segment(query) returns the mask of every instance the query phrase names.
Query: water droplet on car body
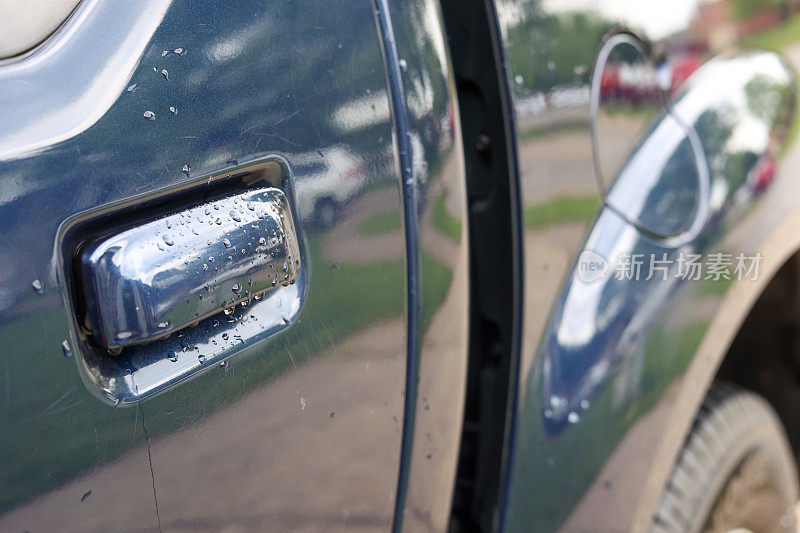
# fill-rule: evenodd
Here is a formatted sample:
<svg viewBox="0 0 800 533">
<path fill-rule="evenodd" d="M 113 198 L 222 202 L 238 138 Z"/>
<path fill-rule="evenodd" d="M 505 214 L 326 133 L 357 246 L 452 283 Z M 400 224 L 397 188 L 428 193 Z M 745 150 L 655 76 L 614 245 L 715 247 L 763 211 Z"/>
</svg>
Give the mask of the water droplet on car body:
<svg viewBox="0 0 800 533">
<path fill-rule="evenodd" d="M 43 294 L 45 287 L 44 283 L 42 281 L 38 279 L 34 279 L 31 284 L 32 288 L 35 293 L 40 295 Z"/>
</svg>

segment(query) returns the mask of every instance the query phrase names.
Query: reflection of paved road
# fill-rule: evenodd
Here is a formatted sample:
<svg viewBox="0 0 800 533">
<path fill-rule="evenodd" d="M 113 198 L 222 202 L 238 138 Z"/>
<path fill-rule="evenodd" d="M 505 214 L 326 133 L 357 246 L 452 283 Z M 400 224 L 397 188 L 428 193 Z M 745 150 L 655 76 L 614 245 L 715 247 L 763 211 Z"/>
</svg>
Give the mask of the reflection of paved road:
<svg viewBox="0 0 800 533">
<path fill-rule="evenodd" d="M 541 136 L 522 141 L 519 151 L 523 195 L 525 206 L 546 201 L 557 195 L 577 195 L 596 194 L 597 190 L 592 151 L 591 138 L 588 126 L 556 130 Z M 601 142 L 603 149 L 616 154 L 627 153 L 631 127 L 635 128 L 639 123 L 637 118 L 620 115 L 606 122 L 602 131 L 603 135 Z"/>
<path fill-rule="evenodd" d="M 420 362 L 420 373 L 413 453 L 414 459 L 410 473 L 409 490 L 404 526 L 408 531 L 446 531 L 461 432 L 467 360 L 466 350 L 468 301 L 468 271 L 465 261 L 454 269 L 452 288 L 432 320 L 422 339 L 423 353 Z"/>
<path fill-rule="evenodd" d="M 153 439 L 153 457 L 163 530 L 263 531 L 268 530 L 336 530 L 355 525 L 369 529 L 390 527 L 391 514 L 375 515 L 375 509 L 390 509 L 395 495 L 395 476 L 376 476 L 372 473 L 396 469 L 402 420 L 395 415 L 401 412 L 403 384 L 392 380 L 404 363 L 404 347 L 392 342 L 402 337 L 403 322 L 396 321 L 372 327 L 346 340 L 339 345 L 278 378 L 196 425 L 174 435 Z M 154 530 L 153 504 L 145 449 L 139 446 L 108 467 L 102 467 L 67 486 L 40 497 L 34 506 L 19 509 L 0 517 L 0 531 L 63 531 Z M 195 493 L 195 498 L 178 497 L 179 508 L 170 494 Z M 148 482 L 137 484 L 134 491 L 128 481 L 144 479 Z M 80 497 L 90 489 L 93 493 L 81 504 Z M 306 398 L 306 409 L 301 409 L 300 394 Z M 227 372 L 236 372 L 234 360 Z"/>
<path fill-rule="evenodd" d="M 535 358 L 538 345 L 551 309 L 560 293 L 565 275 L 583 238 L 585 226 L 579 223 L 566 223 L 547 228 L 526 232 L 524 245 L 527 250 L 535 250 L 536 253 L 528 254 L 525 265 L 524 281 L 525 285 L 525 328 L 526 334 L 523 339 L 520 374 L 523 378 L 523 383 L 527 382 L 530 370 Z M 520 405 L 524 404 L 527 389 L 523 386 L 520 391 Z"/>
</svg>

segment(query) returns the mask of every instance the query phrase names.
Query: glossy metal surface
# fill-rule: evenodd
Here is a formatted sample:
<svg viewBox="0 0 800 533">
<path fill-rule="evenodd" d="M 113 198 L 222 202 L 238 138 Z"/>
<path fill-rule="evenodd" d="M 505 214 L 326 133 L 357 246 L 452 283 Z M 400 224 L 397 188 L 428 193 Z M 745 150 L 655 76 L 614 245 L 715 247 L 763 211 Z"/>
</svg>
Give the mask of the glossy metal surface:
<svg viewBox="0 0 800 533">
<path fill-rule="evenodd" d="M 266 292 L 278 286 L 294 283 L 300 266 L 298 242 L 286 196 L 277 188 L 260 189 L 191 208 L 125 231 L 91 244 L 82 256 L 83 287 L 93 339 L 107 349 L 146 342 L 169 335 L 194 323 L 253 300 L 260 301 Z"/>
<path fill-rule="evenodd" d="M 598 55 L 592 76 L 590 116 L 595 164 L 601 190 L 605 191 L 619 171 L 629 153 L 633 149 L 651 121 L 664 111 L 666 98 L 658 82 L 658 72 L 652 60 L 649 48 L 635 36 L 628 33 L 613 33 L 604 43 Z M 625 127 L 617 127 L 621 122 Z"/>
<path fill-rule="evenodd" d="M 465 396 L 469 315 L 469 279 L 464 162 L 455 87 L 439 4 L 437 0 L 413 0 L 401 2 L 387 2 L 396 45 L 401 86 L 407 108 L 411 179 L 415 189 L 418 232 L 415 243 L 419 256 L 419 321 L 415 344 L 410 354 L 415 364 L 408 376 L 406 437 L 395 525 L 405 531 L 447 531 L 459 452 Z"/>
<path fill-rule="evenodd" d="M 30 84 L 0 85 L 21 104 L 2 106 L 3 158 L 0 168 L 0 217 L 4 225 L 0 258 L 0 335 L 5 347 L 0 362 L 0 461 L 0 529 L 98 531 L 113 529 L 237 529 L 251 530 L 391 528 L 398 486 L 407 354 L 405 248 L 400 165 L 380 37 L 372 4 L 277 1 L 264 5 L 236 0 L 229 2 L 136 3 L 136 14 L 100 1 L 81 5 L 74 28 L 53 39 L 54 51 L 76 46 L 69 54 L 33 55 L 14 65 L 19 70 L 30 60 Z M 91 351 L 73 312 L 73 279 L 68 277 L 70 238 L 79 239 L 80 222 L 128 208 L 134 217 L 189 189 L 216 196 L 225 183 L 215 177 L 238 164 L 270 157 L 284 161 L 289 175 L 302 264 L 299 280 L 225 316 L 212 317 L 167 338 L 125 348 L 117 358 Z M 422 256 L 422 324 L 453 321 L 455 327 L 427 328 L 423 344 L 430 354 L 451 353 L 436 376 L 452 384 L 449 361 L 459 361 L 463 312 L 464 269 Z M 408 80 L 421 84 L 408 107 L 423 110 L 432 97 L 437 111 L 420 146 L 438 146 L 432 138 L 450 139 L 441 70 L 430 86 L 423 70 Z M 462 209 L 458 171 L 434 172 L 432 154 L 427 174 L 419 174 L 422 199 L 452 182 L 444 211 L 457 218 Z M 459 420 L 447 403 L 431 404 L 430 413 L 439 413 L 449 429 L 431 453 L 452 471 Z M 177 365 L 195 373 L 193 379 L 162 387 Z M 46 67 L 54 72 L 47 83 L 36 82 L 32 74 Z M 466 250 L 454 242 L 443 258 L 462 257 Z M 462 402 L 456 385 L 447 401 Z M 110 406 L 120 397 L 130 408 Z M 447 169 L 459 168 L 453 155 Z M 31 289 L 35 278 L 44 288 Z"/>
<path fill-rule="evenodd" d="M 631 153 L 606 196 L 605 203 L 642 232 L 659 239 L 669 240 L 673 247 L 689 241 L 696 237 L 708 218 L 709 172 L 700 140 L 691 126 L 686 126 L 669 112 L 658 119 L 643 133 L 639 145 Z"/>
<path fill-rule="evenodd" d="M 521 189 L 524 209 L 525 311 L 518 395 L 517 425 L 512 446 L 504 519 L 507 530 L 648 530 L 654 510 L 698 406 L 735 331 L 758 292 L 786 256 L 798 248 L 781 227 L 798 209 L 786 195 L 797 188 L 796 144 L 784 145 L 797 98 L 797 84 L 787 62 L 772 54 L 725 55 L 700 68 L 705 61 L 730 49 L 747 24 L 726 17 L 727 2 L 669 4 L 502 1 L 496 2 L 516 119 Z M 590 84 L 593 63 L 610 29 L 623 27 L 649 40 L 659 85 L 669 95 L 669 113 L 640 138 L 627 159 L 628 170 L 639 157 L 648 170 L 625 176 L 625 165 L 609 193 L 609 205 L 619 187 L 638 207 L 632 210 L 603 208 L 597 190 L 593 146 L 603 145 L 612 153 L 628 153 L 630 133 L 642 127 L 635 114 L 622 113 L 592 134 Z M 676 281 L 672 274 L 624 282 L 615 278 L 616 257 L 630 252 L 674 259 L 679 253 L 756 253 L 773 256 L 758 283 L 732 282 L 710 291 L 710 282 Z M 663 151 L 646 144 L 661 126 L 673 130 L 677 149 L 696 132 L 691 150 L 671 150 L 673 158 L 707 172 L 707 190 L 682 181 L 694 172 L 665 172 L 670 164 Z M 606 277 L 581 278 L 582 260 L 607 259 Z M 654 224 L 683 232 L 681 240 L 653 236 Z M 775 175 L 764 170 L 777 161 L 786 168 Z M 674 203 L 646 222 L 671 195 Z M 706 199 L 707 215 L 696 216 Z"/>
</svg>

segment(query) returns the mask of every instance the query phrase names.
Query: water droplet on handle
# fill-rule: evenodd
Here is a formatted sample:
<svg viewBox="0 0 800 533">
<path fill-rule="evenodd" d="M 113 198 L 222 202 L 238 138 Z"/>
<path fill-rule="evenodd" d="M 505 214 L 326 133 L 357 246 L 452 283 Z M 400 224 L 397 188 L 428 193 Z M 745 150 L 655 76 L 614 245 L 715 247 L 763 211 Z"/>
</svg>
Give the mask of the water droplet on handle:
<svg viewBox="0 0 800 533">
<path fill-rule="evenodd" d="M 176 107 L 172 106 L 169 107 L 170 112 L 174 115 L 177 115 L 178 113 L 178 111 Z"/>
<path fill-rule="evenodd" d="M 64 356 L 68 358 L 72 356 L 72 352 L 68 341 L 66 340 L 65 339 L 62 343 L 62 348 L 64 355 Z"/>
<path fill-rule="evenodd" d="M 148 110 L 143 113 L 143 117 L 148 120 L 153 122 L 156 118 L 156 114 L 152 111 Z"/>
<path fill-rule="evenodd" d="M 138 84 L 134 83 L 127 87 L 127 92 L 131 93 L 135 91 L 138 87 Z"/>
<path fill-rule="evenodd" d="M 162 76 L 166 79 L 168 80 L 169 74 L 167 70 L 166 69 L 162 69 L 161 72 Z"/>
<path fill-rule="evenodd" d="M 232 245 L 229 239 L 228 238 L 224 238 L 223 240 L 223 244 L 225 247 L 226 248 L 231 248 Z"/>
<path fill-rule="evenodd" d="M 174 241 L 169 235 L 165 234 L 162 237 L 163 241 L 169 246 L 170 246 L 174 245 Z"/>
</svg>

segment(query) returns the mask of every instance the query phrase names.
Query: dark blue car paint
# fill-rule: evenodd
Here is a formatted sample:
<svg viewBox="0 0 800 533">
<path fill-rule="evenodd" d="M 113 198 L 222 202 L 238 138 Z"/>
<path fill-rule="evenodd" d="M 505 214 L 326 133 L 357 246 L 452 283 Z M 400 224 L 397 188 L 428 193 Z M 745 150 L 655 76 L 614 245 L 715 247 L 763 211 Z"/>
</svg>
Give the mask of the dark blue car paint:
<svg viewBox="0 0 800 533">
<path fill-rule="evenodd" d="M 2 412 L 2 528 L 71 530 L 240 527 L 253 530 L 363 526 L 386 529 L 394 522 L 403 435 L 413 435 L 404 425 L 407 359 L 422 360 L 406 321 L 416 322 L 412 308 L 420 307 L 424 323 L 447 317 L 452 326 L 426 342 L 457 369 L 440 380 L 453 383 L 452 400 L 426 406 L 451 431 L 427 437 L 437 456 L 418 455 L 422 465 L 442 464 L 442 494 L 449 494 L 458 445 L 466 334 L 466 289 L 463 186 L 453 128 L 454 100 L 439 89 L 448 85 L 445 55 L 403 57 L 408 76 L 435 82 L 436 105 L 415 109 L 416 119 L 430 124 L 425 137 L 399 144 L 384 48 L 373 4 L 147 2 L 123 7 L 87 1 L 51 40 L 30 56 L 3 66 L 5 105 L 0 219 L 4 220 L 1 326 L 5 402 Z M 302 291 L 286 298 L 269 298 L 220 318 L 229 352 L 225 361 L 130 408 L 109 406 L 95 398 L 82 380 L 91 367 L 76 368 L 78 346 L 85 342 L 70 293 L 75 264 L 70 256 L 98 232 L 118 232 L 118 226 L 102 226 L 108 214 L 126 213 L 130 225 L 201 203 L 205 188 L 220 195 L 237 165 L 264 158 L 285 160 L 307 281 L 280 289 Z M 184 337 L 164 339 L 181 357 L 205 355 L 197 348 L 215 326 L 209 317 Z M 423 280 L 414 274 L 404 251 L 429 232 L 448 243 L 420 258 Z M 252 305 L 291 316 L 282 333 L 259 331 L 259 313 Z M 435 192 L 444 198 L 438 217 L 463 237 L 451 239 L 431 217 Z M 384 218 L 412 226 L 415 211 L 426 214 L 427 229 L 405 233 L 402 225 L 381 225 Z M 86 219 L 95 222 L 90 235 L 77 232 Z M 35 279 L 45 286 L 40 295 L 31 288 Z M 460 304 L 440 312 L 449 297 Z M 137 366 L 122 368 L 135 381 Z M 411 197 L 404 212 L 404 188 Z"/>
<path fill-rule="evenodd" d="M 710 175 L 709 208 L 691 237 L 676 241 L 637 231 L 612 209 L 602 207 L 591 150 L 589 72 L 604 37 L 637 21 L 641 26 L 659 19 L 646 9 L 621 14 L 603 6 L 561 11 L 555 8 L 538 10 L 532 2 L 496 1 L 505 48 L 507 82 L 514 96 L 522 198 L 526 211 L 535 213 L 553 201 L 590 203 L 596 197 L 596 215 L 525 224 L 525 301 L 515 434 L 509 444 L 509 486 L 504 506 L 504 526 L 510 530 L 647 530 L 673 463 L 697 409 L 734 334 L 758 293 L 789 254 L 797 249 L 796 239 L 786 236 L 794 208 L 785 199 L 794 186 L 791 158 L 782 157 L 783 170 L 764 189 L 751 179 L 762 161 L 780 157 L 781 145 L 796 103 L 796 83 L 792 70 L 774 54 L 744 54 L 711 61 L 673 93 L 669 112 L 695 131 Z M 756 282 L 723 284 L 711 292 L 703 283 L 643 280 L 620 283 L 611 277 L 595 286 L 579 279 L 579 253 L 589 250 L 613 262 L 613 254 L 626 251 L 675 260 L 679 253 L 760 253 L 765 259 Z M 762 124 L 749 130 L 752 139 L 745 148 L 730 141 L 734 131 L 742 131 L 750 119 Z M 653 190 L 635 191 L 651 195 L 664 185 L 657 168 L 640 181 L 653 183 Z M 682 40 L 659 41 L 667 56 L 681 53 Z M 761 97 L 775 108 L 761 115 L 756 106 Z M 536 101 L 545 95 L 552 100 L 542 108 Z M 569 32 L 581 32 L 581 40 L 570 40 Z M 753 97 L 742 97 L 749 82 Z M 665 36 L 644 33 L 653 42 Z"/>
</svg>

